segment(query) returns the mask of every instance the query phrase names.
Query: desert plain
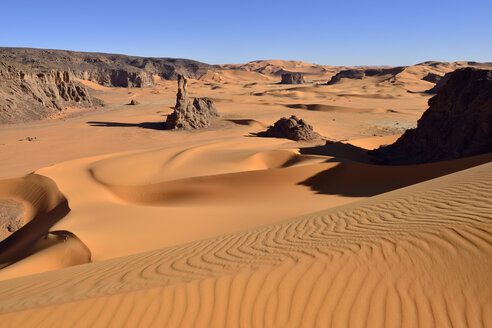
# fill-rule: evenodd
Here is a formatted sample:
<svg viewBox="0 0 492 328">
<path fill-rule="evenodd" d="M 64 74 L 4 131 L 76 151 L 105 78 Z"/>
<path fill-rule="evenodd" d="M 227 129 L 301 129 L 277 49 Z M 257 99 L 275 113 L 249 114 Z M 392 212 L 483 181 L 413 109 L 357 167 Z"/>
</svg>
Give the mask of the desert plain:
<svg viewBox="0 0 492 328">
<path fill-rule="evenodd" d="M 415 128 L 433 95 L 425 92 L 437 84 L 423 79 L 431 73 L 440 76 L 466 66 L 491 70 L 492 64 L 428 62 L 406 67 L 400 71 L 329 82 L 341 70 L 369 68 L 324 66 L 297 61 L 263 60 L 245 64 L 220 65 L 198 76 L 188 77 L 188 93 L 194 97 L 211 97 L 220 115 L 208 127 L 193 130 L 165 129 L 164 123 L 176 104 L 177 79 L 153 76 L 154 85 L 143 87 L 109 87 L 78 77 L 77 81 L 105 105 L 88 108 L 68 107 L 42 119 L 0 125 L 0 218 L 5 221 L 0 251 L 0 327 L 472 327 L 492 327 L 492 153 L 434 162 L 402 165 L 383 165 L 373 162 L 367 151 L 395 142 L 407 129 Z M 293 115 L 304 119 L 322 138 L 304 141 L 265 137 L 260 134 L 280 118 Z M 301 84 L 280 84 L 280 72 L 301 72 L 305 81 Z"/>
</svg>

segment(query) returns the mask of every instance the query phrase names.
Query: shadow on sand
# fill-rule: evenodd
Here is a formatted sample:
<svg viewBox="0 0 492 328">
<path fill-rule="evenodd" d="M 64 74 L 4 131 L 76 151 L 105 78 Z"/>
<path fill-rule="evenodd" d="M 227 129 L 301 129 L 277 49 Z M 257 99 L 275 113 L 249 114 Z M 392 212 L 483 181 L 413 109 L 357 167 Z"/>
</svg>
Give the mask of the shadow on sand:
<svg viewBox="0 0 492 328">
<path fill-rule="evenodd" d="M 133 127 L 145 129 L 156 130 L 165 130 L 165 123 L 163 122 L 152 122 L 132 123 L 110 122 L 88 121 L 90 122 L 85 122 L 91 126 L 100 127 Z"/>
<path fill-rule="evenodd" d="M 340 195 L 352 197 L 369 197 L 405 187 L 490 162 L 492 159 L 492 152 L 488 154 L 448 161 L 410 165 L 379 165 L 354 161 L 350 159 L 341 158 L 337 158 L 338 164 L 333 167 L 318 173 L 297 184 L 309 187 L 318 194 Z M 330 152 L 323 154 L 315 152 L 311 152 L 311 154 L 336 156 L 334 152 Z M 333 162 L 333 158 L 328 161 Z"/>
</svg>

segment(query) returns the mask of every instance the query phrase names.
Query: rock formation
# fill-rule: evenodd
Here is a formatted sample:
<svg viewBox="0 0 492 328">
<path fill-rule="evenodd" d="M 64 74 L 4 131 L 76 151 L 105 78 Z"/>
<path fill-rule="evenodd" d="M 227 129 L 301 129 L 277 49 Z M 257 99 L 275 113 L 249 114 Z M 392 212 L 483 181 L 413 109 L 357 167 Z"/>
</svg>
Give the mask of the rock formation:
<svg viewBox="0 0 492 328">
<path fill-rule="evenodd" d="M 423 77 L 422 80 L 427 81 L 433 83 L 437 83 L 444 77 L 438 74 L 433 73 L 429 73 Z"/>
<path fill-rule="evenodd" d="M 492 70 L 483 70 L 472 68 L 464 68 L 455 71 L 449 75 L 445 84 L 439 89 L 437 95 L 428 100 L 429 107 L 419 120 L 417 128 L 408 130 L 392 145 L 380 148 L 371 152 L 377 162 L 391 164 L 406 164 L 421 163 L 447 160 L 476 155 L 492 151 Z"/>
<path fill-rule="evenodd" d="M 130 105 L 137 105 L 140 103 L 136 100 L 132 99 L 129 104 Z"/>
<path fill-rule="evenodd" d="M 292 115 L 289 119 L 284 117 L 277 121 L 264 132 L 259 133 L 258 135 L 264 137 L 270 137 L 285 138 L 297 141 L 309 141 L 314 140 L 321 139 L 320 135 L 314 131 L 312 126 L 308 124 L 302 119 L 297 118 L 296 116 Z"/>
<path fill-rule="evenodd" d="M 187 85 L 187 80 L 184 76 L 180 75 L 178 77 L 178 87 L 176 105 L 173 113 L 169 115 L 166 121 L 165 126 L 166 129 L 195 129 L 207 127 L 210 125 L 210 119 L 220 116 L 212 100 L 208 98 L 191 98 L 188 96 Z"/>
<path fill-rule="evenodd" d="M 294 72 L 285 72 L 287 73 L 282 73 L 281 78 L 281 84 L 302 84 L 304 83 L 304 79 L 302 73 Z"/>
<path fill-rule="evenodd" d="M 23 122 L 31 120 L 44 118 L 64 109 L 68 106 L 81 107 L 93 106 L 96 99 L 90 97 L 85 87 L 75 79 L 78 78 L 91 81 L 104 86 L 117 87 L 150 87 L 154 85 L 154 75 L 167 79 L 176 79 L 179 74 L 194 78 L 198 78 L 216 69 L 207 64 L 185 59 L 161 58 L 149 58 L 109 54 L 23 48 L 0 48 L 0 124 L 5 123 Z"/>
<path fill-rule="evenodd" d="M 406 67 L 396 67 L 392 68 L 367 68 L 353 69 L 343 70 L 334 75 L 331 79 L 327 84 L 330 85 L 340 82 L 342 78 L 351 79 L 362 79 L 366 77 L 377 76 L 389 75 L 393 76 L 403 71 Z"/>
<path fill-rule="evenodd" d="M 62 111 L 71 106 L 76 107 L 93 107 L 101 102 L 91 97 L 87 89 L 80 83 L 75 78 L 69 71 L 57 70 L 45 70 L 31 69 L 23 67 L 16 67 L 0 62 L 0 123 L 10 123 L 40 119 Z"/>
</svg>

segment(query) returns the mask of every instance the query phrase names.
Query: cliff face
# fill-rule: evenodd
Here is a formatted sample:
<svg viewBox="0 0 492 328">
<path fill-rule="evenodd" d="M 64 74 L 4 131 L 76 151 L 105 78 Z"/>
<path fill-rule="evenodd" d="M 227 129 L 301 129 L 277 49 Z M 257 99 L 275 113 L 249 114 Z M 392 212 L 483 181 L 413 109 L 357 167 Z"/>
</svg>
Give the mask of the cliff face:
<svg viewBox="0 0 492 328">
<path fill-rule="evenodd" d="M 94 107 L 94 101 L 85 87 L 77 81 L 71 72 L 58 70 L 40 71 L 26 71 L 21 68 L 17 68 L 0 62 L 0 123 L 10 123 L 40 119 L 64 110 L 69 106 L 78 107 Z"/>
<path fill-rule="evenodd" d="M 22 48 L 0 48 L 0 61 L 14 65 L 21 65 L 32 69 L 69 71 L 77 78 L 85 79 L 105 86 L 124 87 L 149 87 L 154 85 L 153 74 L 168 80 L 175 80 L 179 74 L 189 78 L 199 78 L 214 68 L 209 65 L 191 60 L 168 58 L 151 58 L 111 54 L 77 52 L 61 50 L 53 50 Z"/>
<path fill-rule="evenodd" d="M 407 164 L 431 162 L 476 155 L 492 151 L 492 70 L 483 70 L 471 68 L 465 68 L 454 71 L 447 76 L 445 83 L 439 89 L 436 96 L 428 100 L 429 107 L 418 122 L 417 128 L 408 130 L 393 144 L 371 152 L 378 162 L 390 164 Z"/>
</svg>

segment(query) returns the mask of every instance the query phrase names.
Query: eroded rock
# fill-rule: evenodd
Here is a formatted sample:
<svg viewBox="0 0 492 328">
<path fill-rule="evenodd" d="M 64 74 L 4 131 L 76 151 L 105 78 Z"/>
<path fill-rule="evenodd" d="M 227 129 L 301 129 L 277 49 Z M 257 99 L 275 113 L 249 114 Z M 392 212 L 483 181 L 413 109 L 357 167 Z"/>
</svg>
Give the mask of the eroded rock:
<svg viewBox="0 0 492 328">
<path fill-rule="evenodd" d="M 194 98 L 188 96 L 187 85 L 187 79 L 182 75 L 178 75 L 178 87 L 176 105 L 173 113 L 169 115 L 166 121 L 165 126 L 166 129 L 195 129 L 208 127 L 212 118 L 220 116 L 211 98 Z"/>
</svg>

